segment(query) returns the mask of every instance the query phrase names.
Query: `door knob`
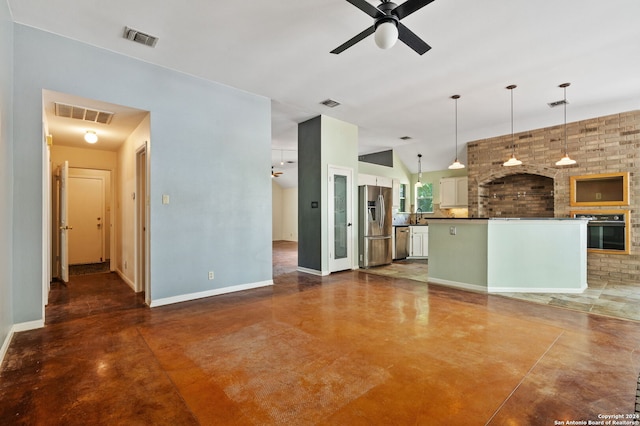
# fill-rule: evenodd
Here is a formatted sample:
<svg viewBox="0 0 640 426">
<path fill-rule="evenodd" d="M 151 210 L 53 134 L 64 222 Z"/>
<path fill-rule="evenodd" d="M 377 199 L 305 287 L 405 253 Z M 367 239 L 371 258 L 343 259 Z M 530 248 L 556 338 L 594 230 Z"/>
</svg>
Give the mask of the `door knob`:
<svg viewBox="0 0 640 426">
<path fill-rule="evenodd" d="M 348 228 L 349 227 L 353 225 L 351 223 L 347 223 Z"/>
</svg>

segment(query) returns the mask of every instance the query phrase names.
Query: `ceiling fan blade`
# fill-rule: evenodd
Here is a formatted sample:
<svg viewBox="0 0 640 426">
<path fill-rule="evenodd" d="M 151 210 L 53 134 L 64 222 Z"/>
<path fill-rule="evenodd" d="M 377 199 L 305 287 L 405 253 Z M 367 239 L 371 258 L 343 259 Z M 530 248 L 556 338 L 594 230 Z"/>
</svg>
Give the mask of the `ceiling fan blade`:
<svg viewBox="0 0 640 426">
<path fill-rule="evenodd" d="M 354 37 L 330 52 L 334 54 L 338 54 L 342 52 L 375 32 L 375 27 L 371 26 L 360 33 Z"/>
<path fill-rule="evenodd" d="M 404 25 L 398 21 L 398 38 L 408 46 L 415 51 L 420 55 L 422 55 L 432 48 L 429 45 L 421 39 Z"/>
<path fill-rule="evenodd" d="M 346 0 L 353 5 L 373 18 L 377 18 L 385 14 L 365 0 Z"/>
<path fill-rule="evenodd" d="M 392 13 L 398 17 L 398 19 L 402 19 L 409 15 L 433 2 L 435 0 L 409 0 L 404 3 L 400 5 L 393 9 Z"/>
</svg>

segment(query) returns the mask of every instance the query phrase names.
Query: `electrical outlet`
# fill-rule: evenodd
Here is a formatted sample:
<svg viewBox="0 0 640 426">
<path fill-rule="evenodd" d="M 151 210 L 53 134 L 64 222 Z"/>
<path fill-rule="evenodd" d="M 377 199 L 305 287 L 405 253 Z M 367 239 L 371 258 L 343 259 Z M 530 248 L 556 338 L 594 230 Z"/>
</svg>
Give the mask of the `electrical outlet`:
<svg viewBox="0 0 640 426">
<path fill-rule="evenodd" d="M 456 227 L 454 226 L 450 226 L 449 230 L 449 234 L 452 235 L 456 235 L 457 231 Z"/>
<path fill-rule="evenodd" d="M 213 271 L 209 271 L 208 275 L 208 279 L 211 280 L 215 279 L 214 278 L 214 273 Z"/>
</svg>

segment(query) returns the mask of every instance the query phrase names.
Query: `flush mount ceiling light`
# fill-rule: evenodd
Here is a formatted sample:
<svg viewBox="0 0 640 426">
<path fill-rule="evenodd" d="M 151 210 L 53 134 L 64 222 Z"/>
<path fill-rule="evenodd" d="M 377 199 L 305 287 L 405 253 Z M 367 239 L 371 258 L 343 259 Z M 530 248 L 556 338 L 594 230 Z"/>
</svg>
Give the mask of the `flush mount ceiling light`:
<svg viewBox="0 0 640 426">
<path fill-rule="evenodd" d="M 97 142 L 98 138 L 96 133 L 97 132 L 88 130 L 85 134 L 84 137 L 85 141 L 88 143 L 93 144 Z"/>
<path fill-rule="evenodd" d="M 460 95 L 454 95 L 450 98 L 455 100 L 455 159 L 453 163 L 447 168 L 452 169 L 462 169 L 466 167 L 458 161 L 457 152 L 458 154 L 457 144 L 458 146 L 458 108 L 457 106 Z"/>
<path fill-rule="evenodd" d="M 422 186 L 421 179 L 422 175 L 421 170 L 421 159 L 422 155 L 420 154 L 417 155 L 418 159 L 418 180 L 415 185 L 416 187 L 420 187 Z"/>
<path fill-rule="evenodd" d="M 576 164 L 576 160 L 571 159 L 568 155 L 567 130 L 566 107 L 567 103 L 566 96 L 566 89 L 571 83 L 564 83 L 557 86 L 564 89 L 564 94 L 563 100 L 564 112 L 564 156 L 560 160 L 555 163 L 558 166 L 565 166 L 572 165 Z"/>
<path fill-rule="evenodd" d="M 515 145 L 513 121 L 513 90 L 518 86 L 514 85 L 510 85 L 505 88 L 511 91 L 511 128 L 512 150 L 512 154 L 510 159 L 503 163 L 503 166 L 508 167 L 520 165 L 523 163 L 516 158 L 515 151 Z"/>
</svg>

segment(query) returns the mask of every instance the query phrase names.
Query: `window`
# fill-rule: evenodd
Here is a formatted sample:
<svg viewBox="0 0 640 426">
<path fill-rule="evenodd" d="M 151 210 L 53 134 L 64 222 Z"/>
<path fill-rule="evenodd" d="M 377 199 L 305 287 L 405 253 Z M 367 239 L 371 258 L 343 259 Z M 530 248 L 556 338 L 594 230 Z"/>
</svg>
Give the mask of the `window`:
<svg viewBox="0 0 640 426">
<path fill-rule="evenodd" d="M 416 187 L 416 212 L 429 213 L 433 213 L 433 187 L 432 183 L 422 183 L 422 185 Z"/>
<path fill-rule="evenodd" d="M 399 198 L 400 202 L 399 211 L 402 212 L 406 212 L 406 184 L 400 184 L 399 189 Z"/>
</svg>

